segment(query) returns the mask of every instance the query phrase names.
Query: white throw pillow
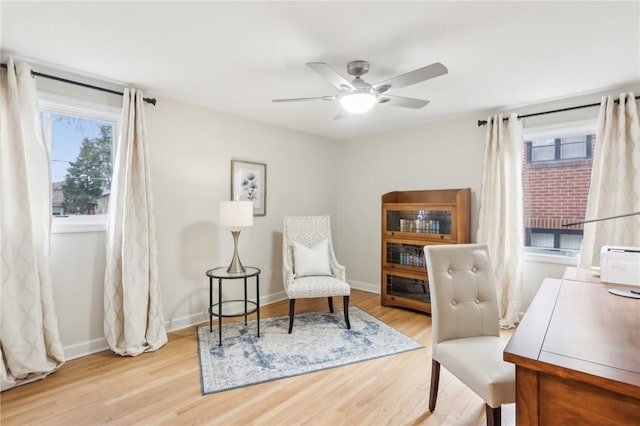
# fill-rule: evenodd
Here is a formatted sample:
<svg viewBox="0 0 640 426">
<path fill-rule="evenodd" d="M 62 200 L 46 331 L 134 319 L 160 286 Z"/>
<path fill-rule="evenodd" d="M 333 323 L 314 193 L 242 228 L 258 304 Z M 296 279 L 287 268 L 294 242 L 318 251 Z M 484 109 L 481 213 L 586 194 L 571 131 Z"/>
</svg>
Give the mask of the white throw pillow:
<svg viewBox="0 0 640 426">
<path fill-rule="evenodd" d="M 297 242 L 293 241 L 294 273 L 296 277 L 325 275 L 332 276 L 330 265 L 328 245 L 328 240 L 324 239 L 316 245 L 311 248 Z"/>
</svg>

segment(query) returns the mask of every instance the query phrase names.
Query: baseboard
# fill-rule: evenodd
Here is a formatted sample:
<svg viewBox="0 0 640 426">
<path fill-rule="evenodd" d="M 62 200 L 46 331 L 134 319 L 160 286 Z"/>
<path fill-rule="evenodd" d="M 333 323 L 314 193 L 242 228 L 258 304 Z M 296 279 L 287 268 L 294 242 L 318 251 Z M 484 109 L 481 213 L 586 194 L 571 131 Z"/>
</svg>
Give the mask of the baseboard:
<svg viewBox="0 0 640 426">
<path fill-rule="evenodd" d="M 67 361 L 82 357 L 110 349 L 105 337 L 97 339 L 66 346 L 64 346 L 64 354 Z M 209 321 L 209 317 L 207 312 L 201 312 L 165 321 L 165 327 L 167 332 L 171 332 L 183 329 Z M 351 280 L 347 280 L 353 289 L 365 291 L 378 294 L 380 293 L 380 286 L 369 283 Z M 260 297 L 260 303 L 262 307 L 279 301 L 287 299 L 286 293 L 283 291 Z"/>
<path fill-rule="evenodd" d="M 108 350 L 109 346 L 105 337 L 97 339 L 66 346 L 64 346 L 64 354 L 67 361 L 82 357 L 103 351 Z M 183 329 L 209 321 L 209 316 L 207 312 L 201 312 L 165 321 L 165 328 L 167 332 L 171 332 Z M 276 293 L 260 297 L 260 305 L 265 306 L 288 298 L 283 291 Z"/>
<path fill-rule="evenodd" d="M 63 347 L 64 351 L 65 360 L 68 361 L 89 355 L 109 349 L 109 347 L 106 338 L 102 338 L 67 346 Z"/>
<path fill-rule="evenodd" d="M 261 297 L 261 306 L 266 305 L 272 304 L 279 301 L 287 299 L 286 293 L 283 291 Z"/>
<path fill-rule="evenodd" d="M 209 321 L 209 316 L 207 312 L 201 312 L 177 318 L 174 318 L 170 320 L 165 320 L 165 328 L 167 332 L 171 332 L 183 329 L 202 323 Z"/>
<path fill-rule="evenodd" d="M 365 282 L 351 280 L 347 280 L 351 287 L 358 290 L 366 291 L 371 293 L 380 294 L 381 290 L 379 285 Z"/>
</svg>

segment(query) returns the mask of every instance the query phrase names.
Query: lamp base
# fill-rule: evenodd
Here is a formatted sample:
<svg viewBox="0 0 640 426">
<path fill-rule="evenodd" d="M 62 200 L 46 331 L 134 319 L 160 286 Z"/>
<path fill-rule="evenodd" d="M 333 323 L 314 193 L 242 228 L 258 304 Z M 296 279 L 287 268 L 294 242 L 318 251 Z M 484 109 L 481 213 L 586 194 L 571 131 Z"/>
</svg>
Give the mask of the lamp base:
<svg viewBox="0 0 640 426">
<path fill-rule="evenodd" d="M 234 241 L 234 254 L 231 262 L 227 270 L 228 273 L 243 273 L 246 271 L 239 258 L 238 251 L 238 240 L 240 232 L 239 230 L 233 230 L 231 231 Z"/>
</svg>

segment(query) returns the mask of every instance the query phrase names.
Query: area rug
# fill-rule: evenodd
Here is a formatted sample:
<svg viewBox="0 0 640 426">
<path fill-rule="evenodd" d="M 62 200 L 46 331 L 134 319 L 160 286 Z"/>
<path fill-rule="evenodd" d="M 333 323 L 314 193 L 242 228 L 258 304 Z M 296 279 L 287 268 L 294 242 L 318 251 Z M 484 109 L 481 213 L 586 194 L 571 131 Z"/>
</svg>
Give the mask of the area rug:
<svg viewBox="0 0 640 426">
<path fill-rule="evenodd" d="M 328 312 L 304 313 L 296 315 L 292 334 L 288 334 L 288 316 L 262 319 L 260 323 L 261 336 L 257 338 L 255 319 L 244 326 L 244 321 L 228 323 L 223 323 L 222 346 L 218 346 L 218 331 L 216 325 L 211 333 L 208 326 L 198 327 L 198 343 L 201 377 L 201 390 L 204 395 L 346 365 L 418 349 L 425 347 L 356 307 L 350 307 L 351 330 L 345 328 L 343 312 L 337 309 L 333 314 Z"/>
</svg>

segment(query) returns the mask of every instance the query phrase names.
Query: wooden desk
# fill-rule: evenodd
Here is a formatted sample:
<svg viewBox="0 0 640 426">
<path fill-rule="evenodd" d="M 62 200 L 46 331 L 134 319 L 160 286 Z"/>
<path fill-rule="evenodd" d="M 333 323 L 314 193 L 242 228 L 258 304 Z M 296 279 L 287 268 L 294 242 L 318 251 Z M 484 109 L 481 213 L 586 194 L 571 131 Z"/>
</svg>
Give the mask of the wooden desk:
<svg viewBox="0 0 640 426">
<path fill-rule="evenodd" d="M 518 425 L 597 425 L 640 424 L 640 300 L 616 296 L 607 292 L 607 285 L 564 279 L 546 279 L 543 283 L 504 352 L 504 360 L 516 364 L 516 420 Z"/>
</svg>

